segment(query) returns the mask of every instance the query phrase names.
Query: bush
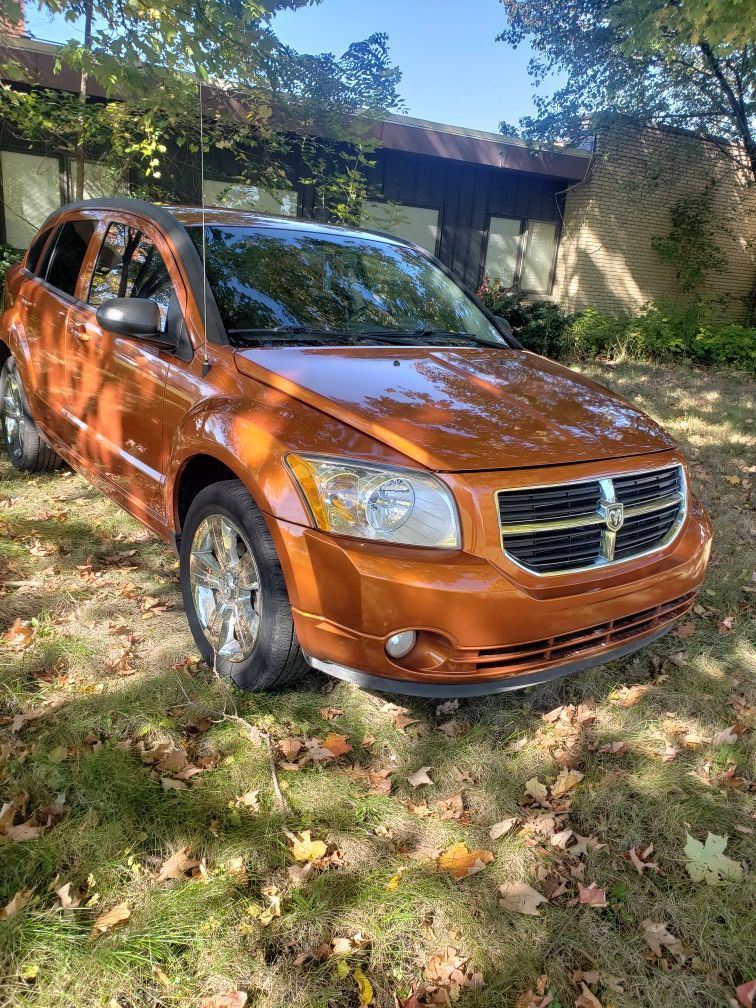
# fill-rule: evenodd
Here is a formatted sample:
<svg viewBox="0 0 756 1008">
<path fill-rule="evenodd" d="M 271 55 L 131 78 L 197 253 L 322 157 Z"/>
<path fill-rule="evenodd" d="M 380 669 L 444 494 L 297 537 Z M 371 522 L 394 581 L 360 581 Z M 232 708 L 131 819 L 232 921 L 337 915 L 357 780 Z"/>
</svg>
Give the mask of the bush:
<svg viewBox="0 0 756 1008">
<path fill-rule="evenodd" d="M 9 245 L 0 243 L 0 296 L 2 296 L 5 283 L 5 276 L 7 269 L 22 258 L 24 254 L 24 250 L 17 249 Z"/>
<path fill-rule="evenodd" d="M 526 348 L 542 355 L 557 358 L 569 355 L 572 343 L 570 333 L 573 317 L 565 313 L 557 304 L 547 301 L 528 302 L 522 294 L 507 288 L 498 281 L 486 280 L 476 293 L 493 314 L 504 318 L 509 322 L 516 337 Z"/>
</svg>

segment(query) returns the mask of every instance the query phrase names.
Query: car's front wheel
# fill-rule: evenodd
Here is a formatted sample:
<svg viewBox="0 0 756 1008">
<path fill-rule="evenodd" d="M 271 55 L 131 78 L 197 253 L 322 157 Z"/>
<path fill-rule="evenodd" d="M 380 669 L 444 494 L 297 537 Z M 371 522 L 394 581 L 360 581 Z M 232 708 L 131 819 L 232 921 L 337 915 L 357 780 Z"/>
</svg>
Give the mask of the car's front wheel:
<svg viewBox="0 0 756 1008">
<path fill-rule="evenodd" d="M 31 415 L 27 399 L 15 359 L 11 356 L 6 359 L 0 371 L 0 436 L 13 466 L 20 471 L 35 472 L 48 472 L 59 468 L 62 463 L 61 459 L 42 437 Z"/>
<path fill-rule="evenodd" d="M 224 677 L 229 677 L 240 688 L 255 691 L 268 690 L 285 684 L 301 676 L 307 667 L 295 634 L 290 605 L 279 560 L 265 520 L 242 482 L 231 479 L 203 489 L 192 503 L 182 530 L 180 554 L 180 569 L 182 592 L 189 625 L 202 657 Z"/>
</svg>

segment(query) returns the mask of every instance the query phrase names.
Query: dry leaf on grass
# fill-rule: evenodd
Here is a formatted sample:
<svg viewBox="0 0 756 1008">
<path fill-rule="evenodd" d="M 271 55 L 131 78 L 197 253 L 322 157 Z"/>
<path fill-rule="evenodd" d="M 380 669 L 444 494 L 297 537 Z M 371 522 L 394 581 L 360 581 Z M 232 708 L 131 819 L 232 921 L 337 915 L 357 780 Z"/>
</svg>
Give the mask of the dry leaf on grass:
<svg viewBox="0 0 756 1008">
<path fill-rule="evenodd" d="M 182 879 L 193 869 L 199 867 L 200 861 L 191 857 L 189 853 L 190 848 L 187 846 L 182 848 L 173 854 L 164 861 L 157 877 L 157 882 Z"/>
<path fill-rule="evenodd" d="M 532 916 L 541 916 L 540 911 L 536 908 L 543 903 L 548 903 L 547 899 L 529 884 L 522 881 L 502 884 L 499 888 L 499 905 L 509 911 Z"/>
<path fill-rule="evenodd" d="M 733 744 L 737 744 L 739 737 L 736 731 L 736 726 L 730 726 L 716 733 L 712 737 L 712 745 Z"/>
<path fill-rule="evenodd" d="M 705 882 L 710 885 L 719 885 L 726 881 L 739 882 L 743 875 L 743 868 L 741 864 L 725 855 L 724 851 L 729 837 L 708 833 L 706 841 L 702 843 L 687 833 L 684 852 L 689 860 L 686 866 L 689 875 L 694 881 Z"/>
<path fill-rule="evenodd" d="M 489 834 L 491 839 L 495 840 L 499 838 L 512 830 L 512 829 L 519 821 L 517 817 L 511 817 L 494 824 L 490 827 Z"/>
<path fill-rule="evenodd" d="M 628 753 L 628 745 L 623 741 L 617 741 L 605 744 L 600 746 L 598 752 L 613 755 L 623 755 Z"/>
<path fill-rule="evenodd" d="M 686 623 L 681 625 L 673 632 L 673 636 L 681 640 L 687 639 L 695 634 L 696 630 L 695 624 L 691 622 Z"/>
<path fill-rule="evenodd" d="M 242 991 L 237 990 L 203 997 L 200 1003 L 200 1008 L 243 1008 L 247 1003 L 247 993 Z"/>
<path fill-rule="evenodd" d="M 554 783 L 551 787 L 551 795 L 554 797 L 562 797 L 575 788 L 582 781 L 584 776 L 581 772 L 571 769 L 562 769 L 558 775 Z"/>
<path fill-rule="evenodd" d="M 408 783 L 413 787 L 416 788 L 422 785 L 433 785 L 433 780 L 429 777 L 428 772 L 431 768 L 430 766 L 425 766 L 420 768 L 407 778 Z"/>
<path fill-rule="evenodd" d="M 650 685 L 621 686 L 609 694 L 609 701 L 617 705 L 626 708 L 633 706 L 651 689 Z"/>
<path fill-rule="evenodd" d="M 322 746 L 333 754 L 336 758 L 352 751 L 353 747 L 347 740 L 347 736 L 333 733 L 330 733 L 323 741 Z"/>
<path fill-rule="evenodd" d="M 735 990 L 738 1001 L 744 1008 L 752 1008 L 756 1003 L 756 980 L 752 980 L 739 985 Z"/>
<path fill-rule="evenodd" d="M 642 922 L 643 936 L 653 955 L 660 959 L 663 957 L 663 949 L 667 949 L 678 960 L 685 961 L 686 957 L 682 944 L 676 937 L 669 932 L 665 922 L 656 922 L 650 919 L 646 919 Z"/>
<path fill-rule="evenodd" d="M 533 777 L 526 782 L 525 787 L 525 793 L 540 802 L 548 797 L 548 788 L 539 781 L 537 777 Z"/>
<path fill-rule="evenodd" d="M 301 862 L 313 862 L 319 859 L 325 855 L 327 850 L 327 846 L 323 841 L 311 839 L 311 830 L 305 830 L 293 838 L 291 852 L 295 860 Z"/>
<path fill-rule="evenodd" d="M 6 646 L 12 650 L 17 651 L 24 651 L 31 645 L 34 635 L 34 628 L 30 622 L 26 620 L 16 619 L 5 633 L 4 638 Z"/>
<path fill-rule="evenodd" d="M 629 850 L 624 856 L 631 862 L 641 876 L 645 870 L 649 869 L 659 870 L 658 864 L 650 860 L 653 850 L 653 843 L 643 850 L 639 851 L 634 847 Z"/>
<path fill-rule="evenodd" d="M 124 924 L 130 919 L 130 911 L 126 902 L 122 902 L 98 917 L 95 922 L 92 929 L 91 937 L 95 938 L 107 933 Z"/>
<path fill-rule="evenodd" d="M 493 852 L 483 849 L 477 849 L 470 851 L 464 843 L 456 843 L 440 854 L 437 860 L 438 867 L 452 875 L 458 882 L 481 871 L 494 860 Z"/>
<path fill-rule="evenodd" d="M 606 894 L 606 890 L 599 888 L 595 883 L 591 883 L 589 886 L 585 887 L 578 881 L 579 898 L 578 903 L 596 908 L 607 907 Z"/>
<path fill-rule="evenodd" d="M 325 720 L 331 720 L 344 715 L 343 709 L 336 707 L 322 707 L 319 712 L 321 717 Z"/>
<path fill-rule="evenodd" d="M 359 1002 L 359 1006 L 367 1006 L 371 1004 L 374 998 L 372 985 L 360 967 L 356 966 L 352 972 L 352 976 L 357 986 Z"/>
<path fill-rule="evenodd" d="M 0 911 L 0 920 L 6 920 L 12 917 L 24 907 L 29 901 L 32 895 L 33 889 L 22 889 L 17 892 L 5 906 Z"/>
<path fill-rule="evenodd" d="M 593 994 L 584 982 L 580 982 L 581 992 L 576 998 L 574 1003 L 576 1008 L 603 1008 L 601 1001 Z"/>
</svg>

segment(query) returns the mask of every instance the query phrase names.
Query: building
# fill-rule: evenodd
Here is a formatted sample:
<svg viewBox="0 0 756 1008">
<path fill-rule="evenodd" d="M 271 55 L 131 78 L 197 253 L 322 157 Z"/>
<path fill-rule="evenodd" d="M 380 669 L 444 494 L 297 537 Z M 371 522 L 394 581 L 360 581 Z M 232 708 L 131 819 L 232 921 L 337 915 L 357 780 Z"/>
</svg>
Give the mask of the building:
<svg viewBox="0 0 756 1008">
<path fill-rule="evenodd" d="M 685 135 L 658 130 L 627 131 L 598 139 L 596 151 L 568 149 L 533 153 L 523 140 L 400 116 L 389 116 L 375 126 L 378 149 L 368 179 L 376 198 L 365 202 L 363 223 L 407 237 L 434 253 L 469 287 L 476 288 L 486 275 L 536 298 L 554 299 L 571 312 L 593 305 L 608 311 L 631 311 L 650 299 L 679 297 L 675 271 L 654 252 L 650 241 L 669 229 L 669 213 L 676 199 L 701 190 L 713 176 L 719 177 L 716 202 L 719 237 L 729 269 L 709 279 L 706 293 L 718 298 L 732 318 L 744 318 L 753 299 L 756 274 L 756 192 L 711 143 Z M 0 122 L 0 168 L 3 203 L 0 240 L 23 248 L 47 213 L 72 197 L 72 171 L 69 161 L 52 150 L 19 145 Z M 205 161 L 204 200 L 304 218 L 317 216 L 317 195 L 309 185 L 273 193 L 238 184 L 232 153 L 219 151 Z M 22 37 L 13 38 L 14 54 L 40 84 L 78 93 L 79 76 L 67 70 L 55 73 L 56 46 Z M 188 203 L 199 199 L 199 172 L 192 171 L 175 188 Z M 109 193 L 108 178 L 93 165 L 85 195 L 95 196 Z"/>
</svg>

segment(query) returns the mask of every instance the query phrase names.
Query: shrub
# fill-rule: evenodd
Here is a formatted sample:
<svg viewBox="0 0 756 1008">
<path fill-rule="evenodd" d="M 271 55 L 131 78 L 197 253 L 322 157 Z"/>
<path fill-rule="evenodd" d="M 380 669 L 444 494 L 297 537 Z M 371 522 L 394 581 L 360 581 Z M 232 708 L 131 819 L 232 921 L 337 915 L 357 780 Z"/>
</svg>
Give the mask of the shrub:
<svg viewBox="0 0 756 1008">
<path fill-rule="evenodd" d="M 570 330 L 574 317 L 565 313 L 557 304 L 547 301 L 529 301 L 521 293 L 506 287 L 499 282 L 486 280 L 477 292 L 479 296 L 493 314 L 507 319 L 515 335 L 526 348 L 542 355 L 557 358 L 568 355 L 572 345 Z"/>
<path fill-rule="evenodd" d="M 572 324 L 571 331 L 574 353 L 579 357 L 609 356 L 614 358 L 625 355 L 633 356 L 628 347 L 630 336 L 630 318 L 625 316 L 615 316 L 604 313 L 596 309 L 590 308 L 577 315 Z"/>
<path fill-rule="evenodd" d="M 24 250 L 20 250 L 9 245 L 0 243 L 0 295 L 1 297 L 4 289 L 6 272 L 9 267 L 20 260 L 24 254 Z"/>
</svg>

